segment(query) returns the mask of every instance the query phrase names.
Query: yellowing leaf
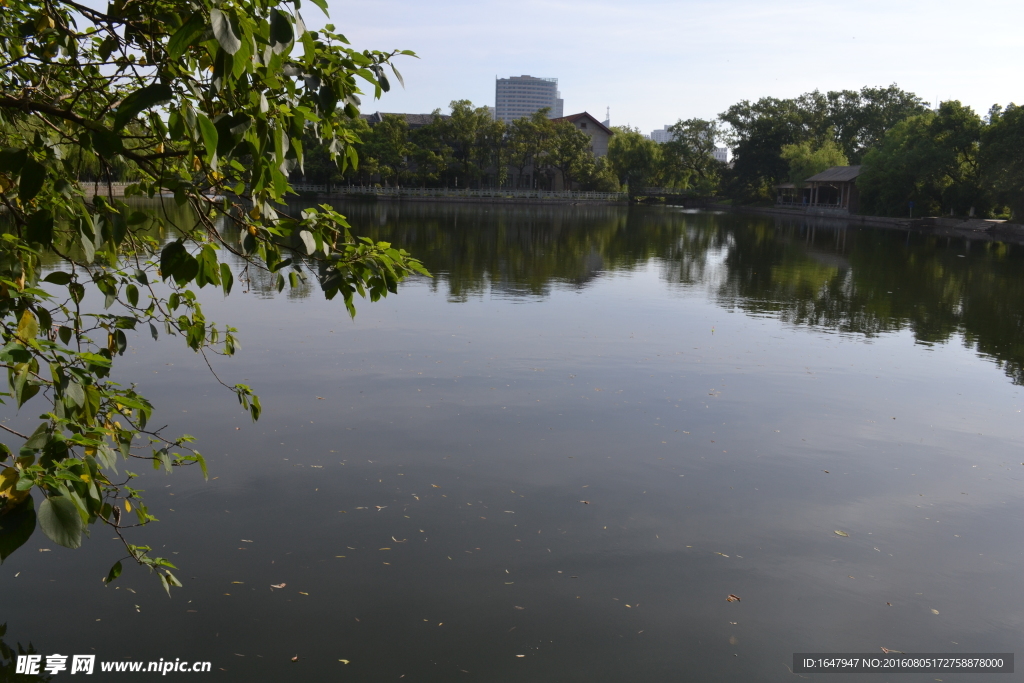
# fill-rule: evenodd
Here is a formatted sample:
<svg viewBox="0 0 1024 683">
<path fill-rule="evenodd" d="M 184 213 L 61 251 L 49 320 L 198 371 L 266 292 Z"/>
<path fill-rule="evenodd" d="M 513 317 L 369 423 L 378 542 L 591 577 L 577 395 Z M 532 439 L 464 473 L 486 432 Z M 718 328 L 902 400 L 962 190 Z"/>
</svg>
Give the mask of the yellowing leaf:
<svg viewBox="0 0 1024 683">
<path fill-rule="evenodd" d="M 35 339 L 39 331 L 39 325 L 37 319 L 31 311 L 27 309 L 23 312 L 18 325 L 17 334 L 19 338 L 26 341 Z"/>
<path fill-rule="evenodd" d="M 839 530 L 835 530 L 834 533 L 839 536 L 842 537 L 849 537 L 849 534 L 843 531 Z"/>
<path fill-rule="evenodd" d="M 125 511 L 127 512 L 131 512 L 131 505 L 130 501 L 126 499 L 125 502 Z"/>
</svg>

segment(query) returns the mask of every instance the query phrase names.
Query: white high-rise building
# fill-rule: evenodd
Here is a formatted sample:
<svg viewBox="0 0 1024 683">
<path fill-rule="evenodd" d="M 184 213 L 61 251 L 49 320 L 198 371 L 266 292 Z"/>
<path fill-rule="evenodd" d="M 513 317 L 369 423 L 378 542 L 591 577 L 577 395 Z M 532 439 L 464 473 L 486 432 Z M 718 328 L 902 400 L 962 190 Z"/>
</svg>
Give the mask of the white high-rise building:
<svg viewBox="0 0 1024 683">
<path fill-rule="evenodd" d="M 496 79 L 496 92 L 495 119 L 509 123 L 516 119 L 529 116 L 545 107 L 549 108 L 548 118 L 559 118 L 563 116 L 563 101 L 558 90 L 558 78 L 540 78 L 524 75 L 517 77 Z"/>
<path fill-rule="evenodd" d="M 668 142 L 672 139 L 672 135 L 669 131 L 670 126 L 666 125 L 660 130 L 655 130 L 650 133 L 650 139 L 658 143 L 663 143 Z"/>
</svg>

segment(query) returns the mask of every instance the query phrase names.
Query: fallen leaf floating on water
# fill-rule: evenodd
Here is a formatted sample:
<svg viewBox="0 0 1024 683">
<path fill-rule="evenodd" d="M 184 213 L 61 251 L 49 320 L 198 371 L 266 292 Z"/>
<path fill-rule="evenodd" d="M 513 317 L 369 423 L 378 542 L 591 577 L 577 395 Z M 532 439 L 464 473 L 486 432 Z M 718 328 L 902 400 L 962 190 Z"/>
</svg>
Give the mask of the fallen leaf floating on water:
<svg viewBox="0 0 1024 683">
<path fill-rule="evenodd" d="M 905 654 L 905 652 L 897 650 L 881 647 L 880 649 L 886 654 L 892 653 Z"/>
<path fill-rule="evenodd" d="M 287 584 L 285 583 L 282 583 L 278 584 L 271 584 L 271 588 L 277 589 L 281 589 L 285 588 Z"/>
<path fill-rule="evenodd" d="M 519 658 L 523 658 L 526 656 L 522 654 L 517 654 L 516 657 Z"/>
<path fill-rule="evenodd" d="M 319 400 L 325 400 L 324 397 L 316 396 L 316 399 Z"/>
<path fill-rule="evenodd" d="M 940 613 L 939 611 L 935 609 L 931 609 L 931 612 L 936 615 L 939 615 Z"/>
<path fill-rule="evenodd" d="M 843 531 L 839 530 L 835 530 L 834 533 L 839 536 L 842 537 L 849 537 L 849 534 Z"/>
<path fill-rule="evenodd" d="M 338 661 L 343 663 L 344 664 L 348 665 L 350 662 L 350 660 L 344 659 L 339 659 Z"/>
<path fill-rule="evenodd" d="M 715 551 L 715 553 L 713 553 L 727 558 L 730 557 L 730 556 L 720 552 Z"/>
<path fill-rule="evenodd" d="M 515 606 L 513 607 L 517 610 L 523 610 L 526 608 L 519 606 Z"/>
<path fill-rule="evenodd" d="M 585 500 L 581 500 L 578 502 L 589 505 L 590 503 L 589 501 Z"/>
<path fill-rule="evenodd" d="M 729 594 L 727 597 L 727 602 L 739 602 L 741 601 L 740 597 L 734 594 Z"/>
<path fill-rule="evenodd" d="M 299 660 L 298 656 L 293 656 L 291 659 L 292 662 L 298 662 Z"/>
</svg>

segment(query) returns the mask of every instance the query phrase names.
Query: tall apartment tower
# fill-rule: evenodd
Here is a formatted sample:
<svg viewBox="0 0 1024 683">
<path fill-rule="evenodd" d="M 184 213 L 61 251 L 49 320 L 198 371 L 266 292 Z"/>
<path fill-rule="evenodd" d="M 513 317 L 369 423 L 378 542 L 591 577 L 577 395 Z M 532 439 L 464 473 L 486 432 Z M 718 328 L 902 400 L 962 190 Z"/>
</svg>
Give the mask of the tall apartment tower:
<svg viewBox="0 0 1024 683">
<path fill-rule="evenodd" d="M 559 118 L 563 116 L 563 101 L 560 96 L 557 78 L 540 78 L 525 75 L 516 77 L 496 79 L 496 95 L 495 118 L 508 123 L 516 119 L 529 116 L 546 106 L 550 109 L 549 118 Z"/>
</svg>

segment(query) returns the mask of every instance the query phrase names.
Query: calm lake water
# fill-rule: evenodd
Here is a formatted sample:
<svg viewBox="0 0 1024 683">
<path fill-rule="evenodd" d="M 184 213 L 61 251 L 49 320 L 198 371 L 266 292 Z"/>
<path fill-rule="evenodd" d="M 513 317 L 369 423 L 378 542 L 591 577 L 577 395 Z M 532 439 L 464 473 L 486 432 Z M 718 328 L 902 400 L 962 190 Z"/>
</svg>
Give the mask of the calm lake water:
<svg viewBox="0 0 1024 683">
<path fill-rule="evenodd" d="M 39 533 L 0 568 L 1 614 L 7 645 L 32 643 L 41 654 L 96 654 L 100 660 L 210 660 L 206 681 L 790 681 L 793 652 L 1023 652 L 1024 450 L 1024 249 L 898 232 L 656 208 L 385 204 L 344 206 L 358 232 L 393 241 L 421 257 L 436 277 L 409 280 L 395 297 L 360 307 L 355 321 L 314 291 L 277 294 L 266 283 L 227 298 L 205 289 L 207 317 L 239 328 L 241 353 L 215 365 L 224 381 L 250 383 L 261 395 L 265 416 L 254 425 L 179 340 L 136 337 L 119 373 L 156 403 L 156 421 L 195 435 L 211 466 L 209 483 L 194 469 L 143 475 L 150 508 L 162 521 L 137 536 L 177 563 L 185 586 L 167 599 L 154 578 L 132 567 L 109 589 L 100 580 L 121 551 L 101 528 L 78 552 L 53 546 Z M 870 674 L 865 681 L 993 681 L 984 675 Z M 35 417 L 30 403 L 11 423 Z M 816 680 L 848 680 L 840 675 L 803 675 Z"/>
</svg>

